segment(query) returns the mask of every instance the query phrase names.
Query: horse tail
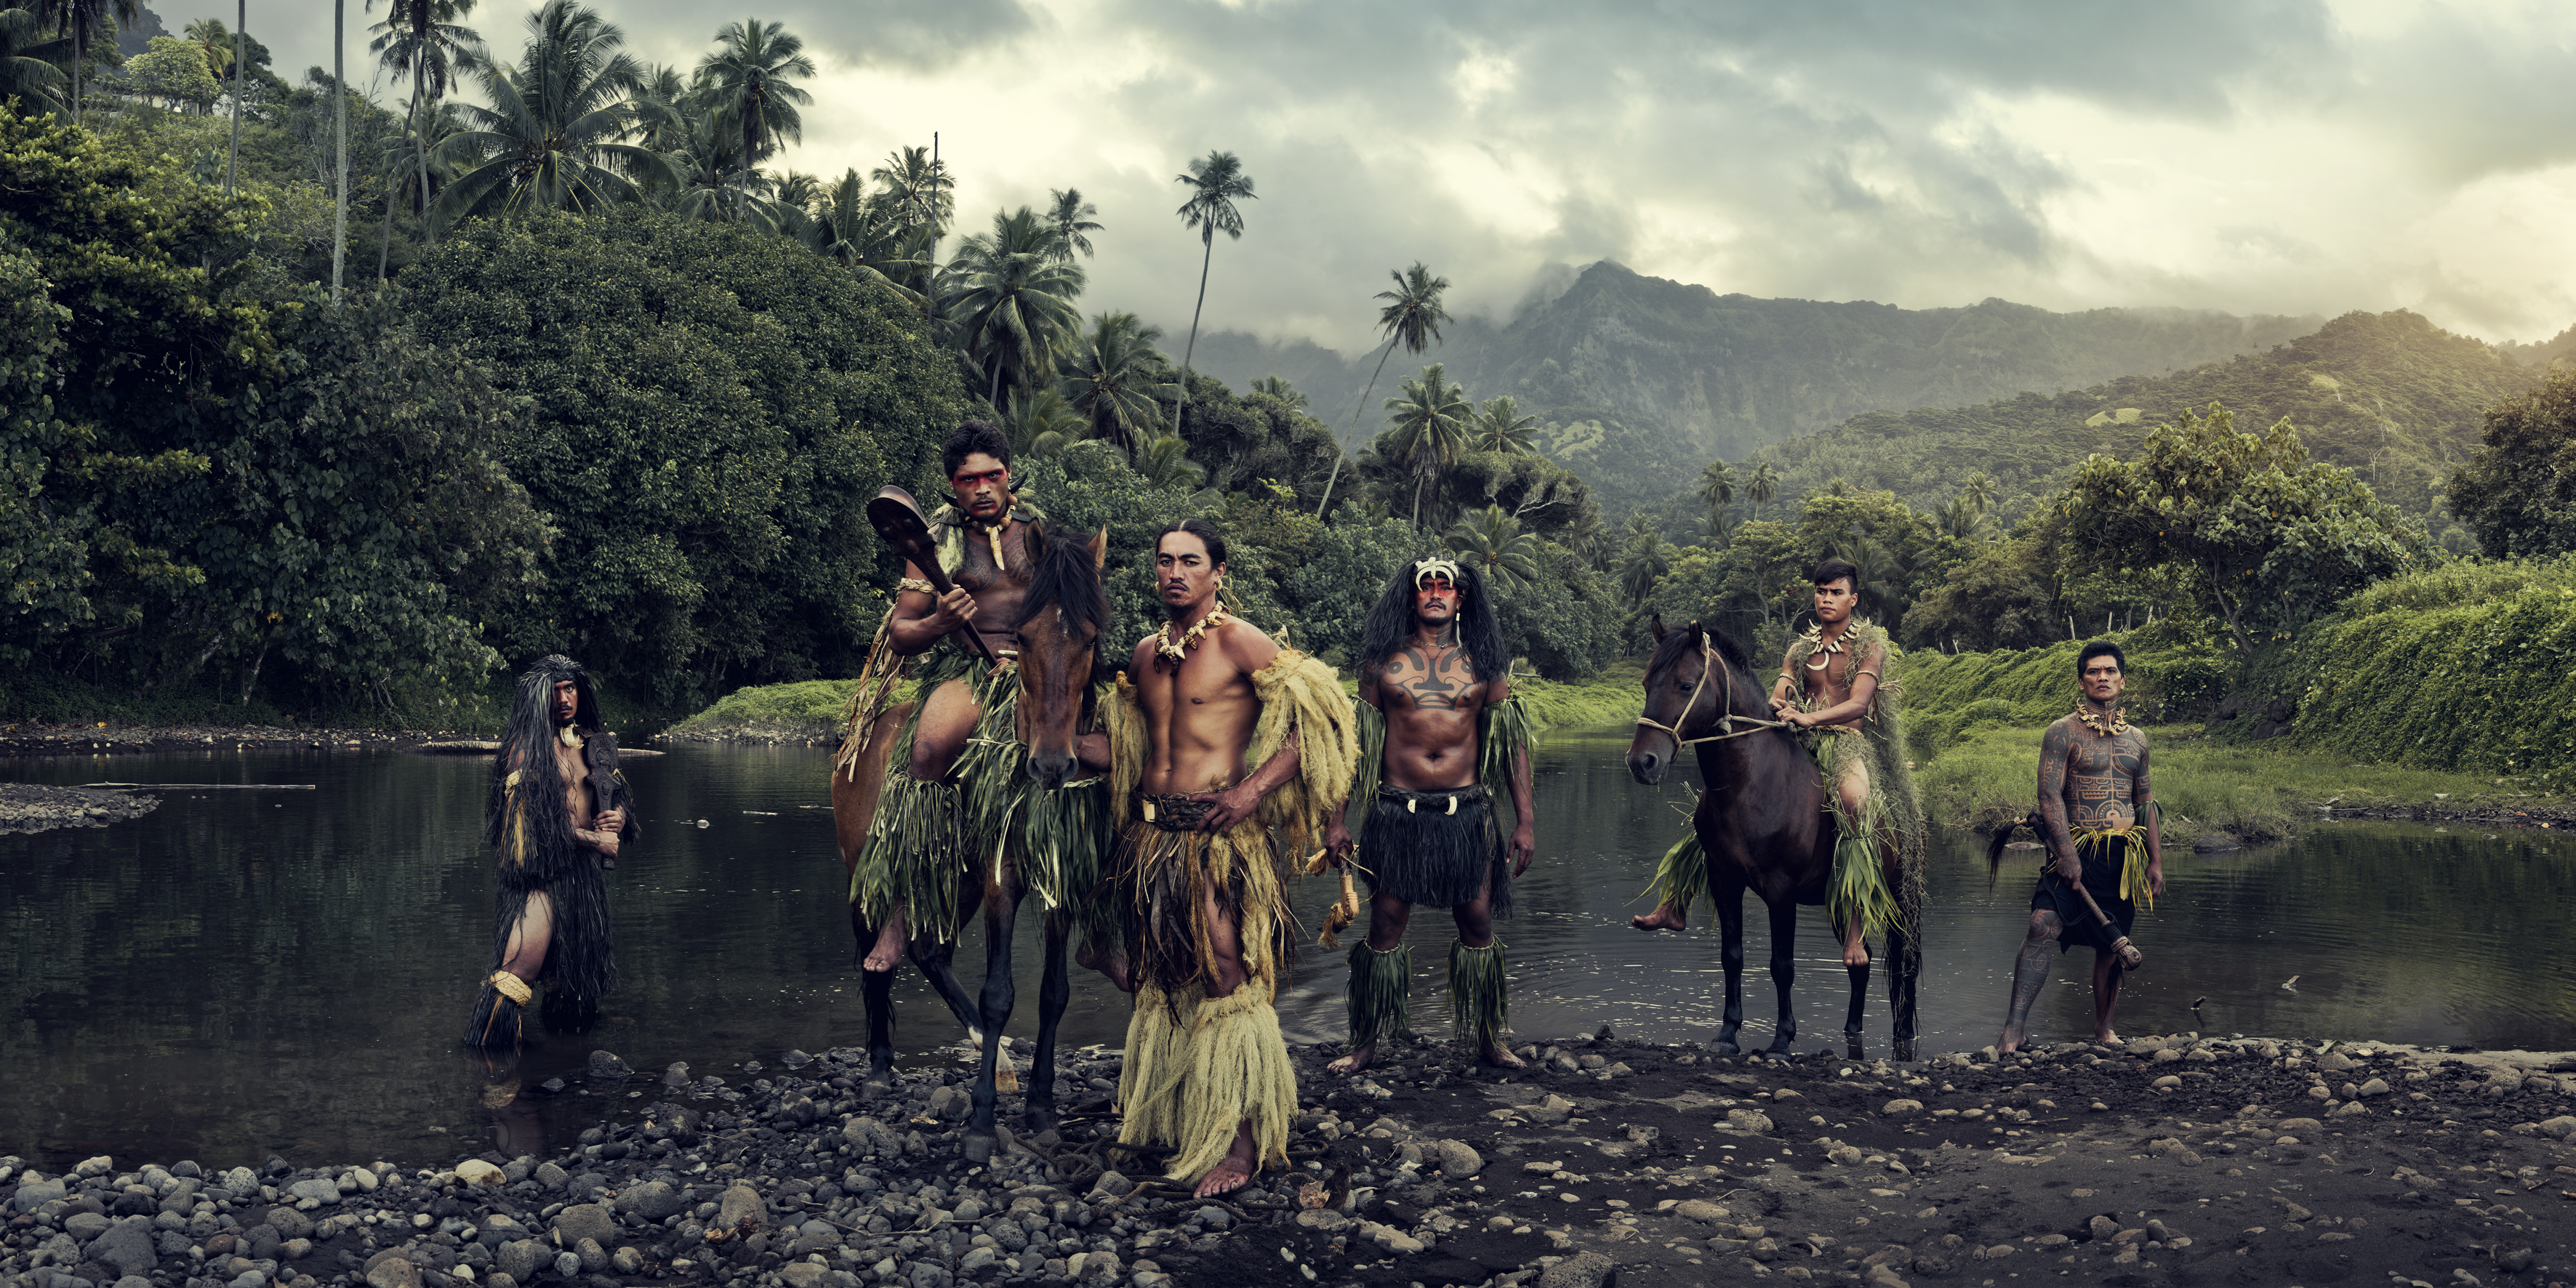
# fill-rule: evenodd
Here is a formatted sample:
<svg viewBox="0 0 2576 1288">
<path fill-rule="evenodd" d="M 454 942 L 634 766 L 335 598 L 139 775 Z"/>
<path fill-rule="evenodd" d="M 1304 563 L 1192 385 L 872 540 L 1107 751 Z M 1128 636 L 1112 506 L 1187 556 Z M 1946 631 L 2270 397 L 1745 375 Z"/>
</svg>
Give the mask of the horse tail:
<svg viewBox="0 0 2576 1288">
<path fill-rule="evenodd" d="M 2033 813 L 2012 821 L 1997 829 L 1988 840 L 1987 855 L 1989 870 L 1989 891 L 1993 889 L 1998 877 L 2000 865 L 2005 848 L 2019 829 L 2028 828 L 2035 834 L 2040 833 L 2042 821 L 2038 814 Z"/>
</svg>

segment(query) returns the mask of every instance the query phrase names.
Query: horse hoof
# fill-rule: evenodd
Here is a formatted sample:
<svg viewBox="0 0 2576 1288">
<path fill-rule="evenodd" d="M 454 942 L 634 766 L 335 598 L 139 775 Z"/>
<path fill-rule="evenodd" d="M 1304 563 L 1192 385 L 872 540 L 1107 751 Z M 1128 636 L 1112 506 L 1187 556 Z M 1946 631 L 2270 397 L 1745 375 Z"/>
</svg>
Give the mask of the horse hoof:
<svg viewBox="0 0 2576 1288">
<path fill-rule="evenodd" d="M 1722 1037 L 1709 1043 L 1707 1049 L 1718 1055 L 1732 1056 L 1740 1054 L 1739 1044 L 1731 1038 Z"/>
<path fill-rule="evenodd" d="M 980 1133 L 970 1130 L 965 1137 L 962 1154 L 969 1164 L 981 1165 L 989 1162 L 998 1145 L 997 1135 L 987 1132 Z"/>
<path fill-rule="evenodd" d="M 1049 1106 L 1030 1104 L 1025 1109 L 1023 1116 L 1024 1122 L 1032 1134 L 1052 1130 L 1060 1126 L 1060 1115 Z"/>
<path fill-rule="evenodd" d="M 1900 1040 L 1893 1043 L 1893 1059 L 1902 1062 L 1909 1062 L 1915 1058 L 1914 1045 L 1910 1040 Z"/>
<path fill-rule="evenodd" d="M 895 1085 L 894 1070 L 889 1066 L 871 1069 L 862 1080 L 858 1088 L 860 1100 L 875 1100 L 891 1094 Z"/>
</svg>

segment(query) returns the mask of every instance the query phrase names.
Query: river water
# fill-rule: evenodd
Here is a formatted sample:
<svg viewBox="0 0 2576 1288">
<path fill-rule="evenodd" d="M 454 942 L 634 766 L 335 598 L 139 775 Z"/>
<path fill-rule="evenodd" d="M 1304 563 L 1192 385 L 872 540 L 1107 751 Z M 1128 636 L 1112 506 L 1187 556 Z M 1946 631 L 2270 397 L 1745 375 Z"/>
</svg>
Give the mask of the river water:
<svg viewBox="0 0 2576 1288">
<path fill-rule="evenodd" d="M 589 1051 L 607 1048 L 646 1072 L 676 1060 L 739 1082 L 741 1061 L 864 1043 L 857 975 L 819 748 L 685 748 L 628 764 L 647 829 L 613 877 L 621 984 L 590 1034 L 538 1035 L 514 1068 L 491 1069 L 455 1045 L 490 947 L 491 872 L 479 839 L 487 761 L 375 753 L 305 752 L 22 761 L 1 771 L 16 781 L 313 784 L 318 791 L 170 790 L 155 813 L 107 828 L 1 837 L 0 1148 L 53 1171 L 90 1155 L 232 1164 L 450 1161 L 508 1130 L 513 1154 L 577 1131 L 604 1111 L 577 1075 Z M 2563 1049 L 2576 1046 L 2576 966 L 2561 948 L 2567 908 L 2576 905 L 2576 842 L 2548 833 L 2335 822 L 2266 850 L 2169 859 L 2169 892 L 2138 924 L 2150 968 L 2129 981 L 2121 1028 Z M 1640 788 L 1624 772 L 1625 729 L 1555 731 L 1538 758 L 1539 861 L 1517 889 L 1521 915 L 1508 924 L 1516 1032 L 1536 1039 L 1598 1028 L 1659 1041 L 1703 1041 L 1714 1032 L 1724 985 L 1714 924 L 1702 908 L 1689 933 L 1646 936 L 1627 927 L 1658 856 L 1679 834 L 1691 787 Z M 2027 851 L 1990 890 L 1975 837 L 1935 838 L 1922 1001 L 1923 1052 L 1976 1048 L 1993 1040 L 2036 866 Z M 1817 909 L 1799 922 L 1799 1049 L 1837 1048 L 1848 985 Z M 1308 942 L 1280 1005 L 1292 1042 L 1340 1036 L 1343 963 Z M 907 965 L 898 984 L 899 1042 L 908 1063 L 955 1060 L 956 1025 Z M 2089 951 L 2068 954 L 2033 1020 L 2042 1040 L 2089 1036 Z M 1442 1032 L 1448 918 L 1428 908 L 1414 918 L 1416 1026 Z M 1079 971 L 1063 1038 L 1072 1045 L 1121 1041 L 1127 999 Z M 1747 1046 L 1767 1043 L 1773 1006 L 1761 909 L 1748 902 Z M 480 1092 L 513 1075 L 528 1087 L 561 1073 L 574 1085 L 553 1099 L 527 1096 L 497 1125 Z M 1025 909 L 1013 1032 L 1033 1034 L 1038 935 Z M 1314 927 L 1333 890 L 1322 880 L 1296 883 L 1299 916 Z M 1869 1053 L 1888 1053 L 1883 972 L 1869 1004 Z M 982 977 L 980 929 L 959 954 L 969 989 Z"/>
</svg>

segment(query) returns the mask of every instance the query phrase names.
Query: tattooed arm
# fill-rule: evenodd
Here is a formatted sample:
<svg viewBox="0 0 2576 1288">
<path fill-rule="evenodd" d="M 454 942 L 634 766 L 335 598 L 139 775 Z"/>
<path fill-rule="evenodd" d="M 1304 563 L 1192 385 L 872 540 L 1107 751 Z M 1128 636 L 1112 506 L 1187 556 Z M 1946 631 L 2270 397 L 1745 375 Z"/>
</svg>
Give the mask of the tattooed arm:
<svg viewBox="0 0 2576 1288">
<path fill-rule="evenodd" d="M 2132 800 L 2137 821 L 2143 826 L 2148 856 L 2147 876 L 2151 894 L 2161 896 L 2164 886 L 2161 859 L 2160 820 L 2150 809 L 2152 798 L 2150 783 L 2149 754 L 2143 734 L 2132 733 L 2138 744 L 2132 788 Z"/>
<path fill-rule="evenodd" d="M 2074 847 L 2068 816 L 2067 781 L 2072 736 L 2070 720 L 2061 719 L 2048 726 L 2043 738 L 2037 780 L 2038 811 L 2042 822 L 2042 838 L 2057 872 L 2068 881 L 2081 880 L 2081 866 Z"/>
</svg>

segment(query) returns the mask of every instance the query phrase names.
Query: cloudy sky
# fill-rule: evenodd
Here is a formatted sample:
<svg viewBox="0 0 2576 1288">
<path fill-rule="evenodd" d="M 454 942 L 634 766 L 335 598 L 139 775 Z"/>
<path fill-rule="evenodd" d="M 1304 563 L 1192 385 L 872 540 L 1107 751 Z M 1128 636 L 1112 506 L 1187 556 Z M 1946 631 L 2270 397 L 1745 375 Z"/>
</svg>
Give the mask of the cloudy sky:
<svg viewBox="0 0 2576 1288">
<path fill-rule="evenodd" d="M 2491 339 L 2541 340 L 2576 322 L 2576 5 L 2388 0 L 2163 0 L 2160 4 L 1983 0 L 1637 0 L 1366 3 L 1282 0 L 768 0 L 742 12 L 788 24 L 820 65 L 791 167 L 832 176 L 938 132 L 969 231 L 1000 209 L 1075 186 L 1101 210 L 1089 306 L 1131 308 L 1176 329 L 1188 320 L 1201 246 L 1174 216 L 1184 162 L 1218 148 L 1238 153 L 1258 186 L 1240 242 L 1217 241 L 1207 325 L 1363 347 L 1389 270 L 1420 259 L 1453 282 L 1452 311 L 1507 315 L 1539 283 L 1606 256 L 1642 272 L 1750 294 L 1944 307 L 1995 296 L 2057 309 L 2156 304 L 2278 314 L 2412 307 L 2447 327 Z M 692 65 L 732 13 L 692 0 L 594 0 L 644 58 Z M 329 60 L 330 22 L 321 0 L 251 0 L 251 24 L 288 76 Z M 471 20 L 500 53 L 517 51 L 526 0 L 482 0 Z M 155 0 L 170 28 L 207 13 L 232 18 L 233 0 Z M 381 14 L 350 4 L 352 31 Z"/>
</svg>

